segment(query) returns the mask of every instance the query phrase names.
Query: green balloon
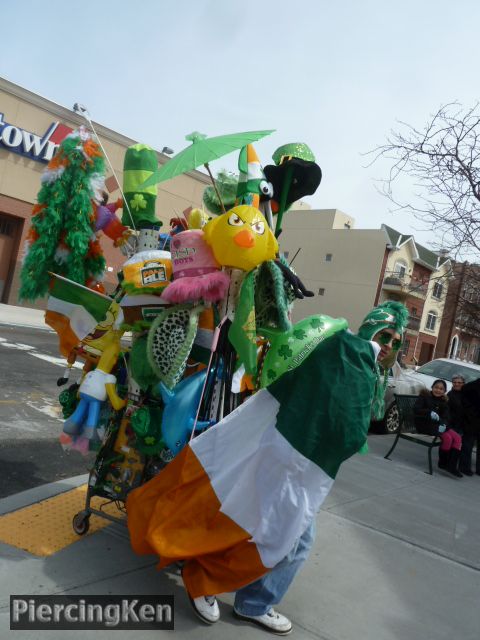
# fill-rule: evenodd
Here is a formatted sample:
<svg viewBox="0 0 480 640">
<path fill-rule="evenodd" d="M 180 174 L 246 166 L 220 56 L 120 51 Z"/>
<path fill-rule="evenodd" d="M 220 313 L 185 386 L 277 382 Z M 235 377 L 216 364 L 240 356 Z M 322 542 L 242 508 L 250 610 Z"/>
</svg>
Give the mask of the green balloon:
<svg viewBox="0 0 480 640">
<path fill-rule="evenodd" d="M 262 388 L 268 386 L 286 372 L 294 369 L 302 363 L 319 343 L 333 335 L 337 332 L 348 328 L 348 321 L 343 318 L 334 318 L 324 315 L 312 315 L 298 322 L 288 331 L 270 328 L 266 329 L 261 328 L 256 332 L 270 341 L 270 347 L 265 357 L 260 377 L 259 384 Z"/>
</svg>

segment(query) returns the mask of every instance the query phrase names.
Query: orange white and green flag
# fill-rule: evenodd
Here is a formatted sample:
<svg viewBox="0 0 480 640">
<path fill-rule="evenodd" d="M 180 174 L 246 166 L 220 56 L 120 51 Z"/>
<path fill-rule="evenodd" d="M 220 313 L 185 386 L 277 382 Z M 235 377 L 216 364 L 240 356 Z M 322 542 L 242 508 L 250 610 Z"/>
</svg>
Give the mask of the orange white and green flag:
<svg viewBox="0 0 480 640">
<path fill-rule="evenodd" d="M 366 440 L 370 419 L 370 410 L 376 380 L 374 351 L 370 343 L 344 330 L 317 346 L 298 368 L 283 375 L 269 387 L 258 392 L 219 423 L 191 441 L 172 462 L 154 478 L 129 494 L 127 502 L 128 525 L 133 549 L 140 554 L 158 553 L 161 568 L 179 560 L 185 561 L 182 575 L 188 592 L 193 597 L 233 591 L 259 578 L 284 558 L 315 516 L 331 488 L 341 463 L 359 450 Z"/>
<path fill-rule="evenodd" d="M 60 339 L 60 351 L 66 357 L 76 345 L 93 331 L 98 323 L 104 320 L 113 300 L 107 296 L 92 290 L 82 285 L 57 274 L 53 274 L 53 286 L 49 294 L 45 316 L 45 322 L 55 330 Z"/>
</svg>

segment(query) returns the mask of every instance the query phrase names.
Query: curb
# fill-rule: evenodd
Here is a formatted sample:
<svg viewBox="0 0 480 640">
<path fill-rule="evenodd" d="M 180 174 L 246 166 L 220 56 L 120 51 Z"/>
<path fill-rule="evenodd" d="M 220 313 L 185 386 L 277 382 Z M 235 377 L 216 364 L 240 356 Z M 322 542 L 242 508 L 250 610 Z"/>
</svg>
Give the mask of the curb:
<svg viewBox="0 0 480 640">
<path fill-rule="evenodd" d="M 88 482 L 89 474 L 82 474 L 82 475 L 60 480 L 35 487 L 4 498 L 0 499 L 0 516 L 10 513 L 25 507 L 42 501 L 68 491 Z"/>
</svg>

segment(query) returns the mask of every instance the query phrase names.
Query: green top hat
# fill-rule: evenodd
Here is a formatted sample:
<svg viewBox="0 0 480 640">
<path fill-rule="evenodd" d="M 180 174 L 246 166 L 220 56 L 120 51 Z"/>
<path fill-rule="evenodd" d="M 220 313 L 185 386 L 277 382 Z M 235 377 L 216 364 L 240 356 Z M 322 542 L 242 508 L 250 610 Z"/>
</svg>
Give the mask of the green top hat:
<svg viewBox="0 0 480 640">
<path fill-rule="evenodd" d="M 129 205 L 123 207 L 122 223 L 127 226 L 134 226 L 136 229 L 158 227 L 163 223 L 155 216 L 155 206 L 158 189 L 156 184 L 144 188 L 140 187 L 158 168 L 158 160 L 156 151 L 147 145 L 137 144 L 128 148 L 125 154 L 124 162 L 123 189 L 126 203 Z"/>
</svg>

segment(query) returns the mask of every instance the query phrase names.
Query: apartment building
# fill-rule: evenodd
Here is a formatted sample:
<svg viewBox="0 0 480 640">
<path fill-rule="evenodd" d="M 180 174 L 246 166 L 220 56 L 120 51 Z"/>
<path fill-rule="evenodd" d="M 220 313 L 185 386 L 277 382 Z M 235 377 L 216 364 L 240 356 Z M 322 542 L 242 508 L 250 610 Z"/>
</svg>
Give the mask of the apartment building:
<svg viewBox="0 0 480 640">
<path fill-rule="evenodd" d="M 280 239 L 282 248 L 306 286 L 314 292 L 316 296 L 296 302 L 294 313 L 295 321 L 315 312 L 348 319 L 351 329 L 355 331 L 370 308 L 388 299 L 401 301 L 408 307 L 410 316 L 402 357 L 404 364 L 425 363 L 434 357 L 451 271 L 451 263 L 447 257 L 438 255 L 417 243 L 412 235 L 404 235 L 385 225 L 378 229 L 355 229 L 355 220 L 340 210 L 289 211 L 284 220 L 284 232 Z"/>
</svg>

